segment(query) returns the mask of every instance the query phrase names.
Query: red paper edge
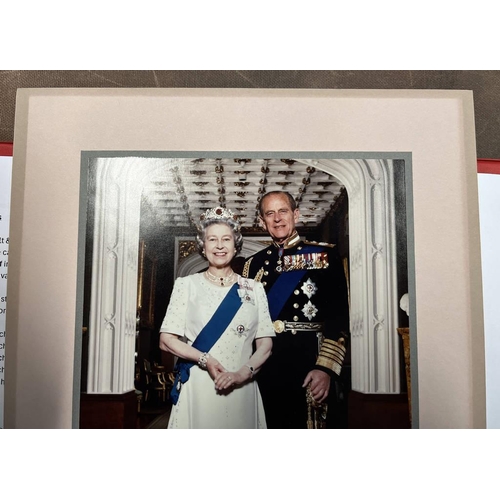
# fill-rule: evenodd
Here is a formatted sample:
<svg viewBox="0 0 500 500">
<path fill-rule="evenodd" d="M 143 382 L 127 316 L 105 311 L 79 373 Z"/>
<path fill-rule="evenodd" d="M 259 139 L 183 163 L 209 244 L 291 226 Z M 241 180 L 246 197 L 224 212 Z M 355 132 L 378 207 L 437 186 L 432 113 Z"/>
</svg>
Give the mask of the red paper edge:
<svg viewBox="0 0 500 500">
<path fill-rule="evenodd" d="M 0 142 L 0 156 L 13 156 L 13 143 L 6 143 Z"/>
<path fill-rule="evenodd" d="M 477 159 L 477 169 L 478 173 L 489 174 L 500 174 L 500 159 Z"/>
</svg>

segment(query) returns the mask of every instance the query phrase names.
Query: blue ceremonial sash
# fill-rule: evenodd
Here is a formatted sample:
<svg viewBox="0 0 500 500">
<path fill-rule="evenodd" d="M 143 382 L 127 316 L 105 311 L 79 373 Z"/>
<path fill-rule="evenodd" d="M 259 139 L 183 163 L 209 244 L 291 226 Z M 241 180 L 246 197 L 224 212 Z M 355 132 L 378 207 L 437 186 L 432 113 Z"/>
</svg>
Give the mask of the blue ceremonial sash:
<svg viewBox="0 0 500 500">
<path fill-rule="evenodd" d="M 208 352 L 213 346 L 228 326 L 241 306 L 242 302 L 238 294 L 239 283 L 235 283 L 231 288 L 209 321 L 199 334 L 193 343 L 192 346 L 203 352 Z M 174 369 L 176 374 L 175 379 L 170 395 L 171 401 L 176 404 L 180 393 L 181 385 L 188 381 L 190 368 L 197 363 L 179 358 Z"/>
<path fill-rule="evenodd" d="M 272 321 L 277 320 L 284 306 L 296 287 L 308 270 L 295 270 L 288 272 L 282 272 L 267 294 L 270 314 Z M 304 254 L 316 250 L 316 247 L 306 246 L 295 254 Z"/>
</svg>

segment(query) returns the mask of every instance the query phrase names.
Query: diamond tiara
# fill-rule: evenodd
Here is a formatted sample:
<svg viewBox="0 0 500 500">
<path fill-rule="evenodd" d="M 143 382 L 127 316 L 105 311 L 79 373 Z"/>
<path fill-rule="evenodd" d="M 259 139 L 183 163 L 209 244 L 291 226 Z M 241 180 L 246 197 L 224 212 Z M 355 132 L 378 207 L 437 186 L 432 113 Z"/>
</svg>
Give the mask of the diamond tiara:
<svg viewBox="0 0 500 500">
<path fill-rule="evenodd" d="M 200 218 L 200 222 L 212 220 L 219 220 L 223 222 L 229 220 L 233 220 L 236 224 L 236 228 L 239 232 L 240 228 L 240 222 L 237 216 L 229 209 L 220 206 L 218 207 L 206 210 L 205 213 L 201 214 Z"/>
</svg>

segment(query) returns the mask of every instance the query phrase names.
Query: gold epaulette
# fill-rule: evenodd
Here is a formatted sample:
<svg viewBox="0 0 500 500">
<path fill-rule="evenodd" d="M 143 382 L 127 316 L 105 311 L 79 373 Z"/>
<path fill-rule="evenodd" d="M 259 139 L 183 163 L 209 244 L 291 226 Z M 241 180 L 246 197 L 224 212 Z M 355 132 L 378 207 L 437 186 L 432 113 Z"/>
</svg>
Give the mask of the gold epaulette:
<svg viewBox="0 0 500 500">
<path fill-rule="evenodd" d="M 305 240 L 304 243 L 310 245 L 316 245 L 326 247 L 334 248 L 337 245 L 324 242 L 320 242 L 312 241 Z"/>
<path fill-rule="evenodd" d="M 250 265 L 253 259 L 253 257 L 252 257 L 246 261 L 242 272 L 242 277 L 249 278 L 249 273 Z"/>
<path fill-rule="evenodd" d="M 261 282 L 262 278 L 264 274 L 264 268 L 261 268 L 256 274 L 254 278 L 254 281 L 259 282 Z"/>
<path fill-rule="evenodd" d="M 323 342 L 317 359 L 316 364 L 332 371 L 338 375 L 340 375 L 346 352 L 346 350 L 344 338 L 341 337 L 337 342 L 330 339 L 325 338 Z"/>
<path fill-rule="evenodd" d="M 242 273 L 242 277 L 246 278 L 250 278 L 250 266 L 253 259 L 253 257 L 252 257 L 246 261 L 243 268 Z M 264 270 L 262 267 L 256 274 L 253 279 L 257 282 L 260 282 L 264 274 Z"/>
</svg>

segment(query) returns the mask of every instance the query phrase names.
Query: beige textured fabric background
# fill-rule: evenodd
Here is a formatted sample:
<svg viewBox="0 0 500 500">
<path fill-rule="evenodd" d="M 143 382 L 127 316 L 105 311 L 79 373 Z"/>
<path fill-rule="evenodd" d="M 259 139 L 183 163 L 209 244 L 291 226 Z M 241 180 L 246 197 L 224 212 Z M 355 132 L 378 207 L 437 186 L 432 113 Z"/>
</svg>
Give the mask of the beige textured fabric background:
<svg viewBox="0 0 500 500">
<path fill-rule="evenodd" d="M 247 88 L 312 88 L 345 89 L 455 89 L 473 90 L 476 127 L 477 153 L 478 158 L 500 158 L 500 71 L 468 71 L 464 70 L 450 71 L 385 71 L 381 70 L 367 71 L 293 71 L 289 70 L 263 71 L 178 71 L 172 70 L 152 71 L 94 71 L 90 70 L 72 71 L 12 71 L 0 71 L 0 142 L 12 142 L 14 137 L 14 124 L 16 92 L 18 88 L 60 87 L 139 88 L 153 87 L 166 88 L 170 87 Z"/>
</svg>

